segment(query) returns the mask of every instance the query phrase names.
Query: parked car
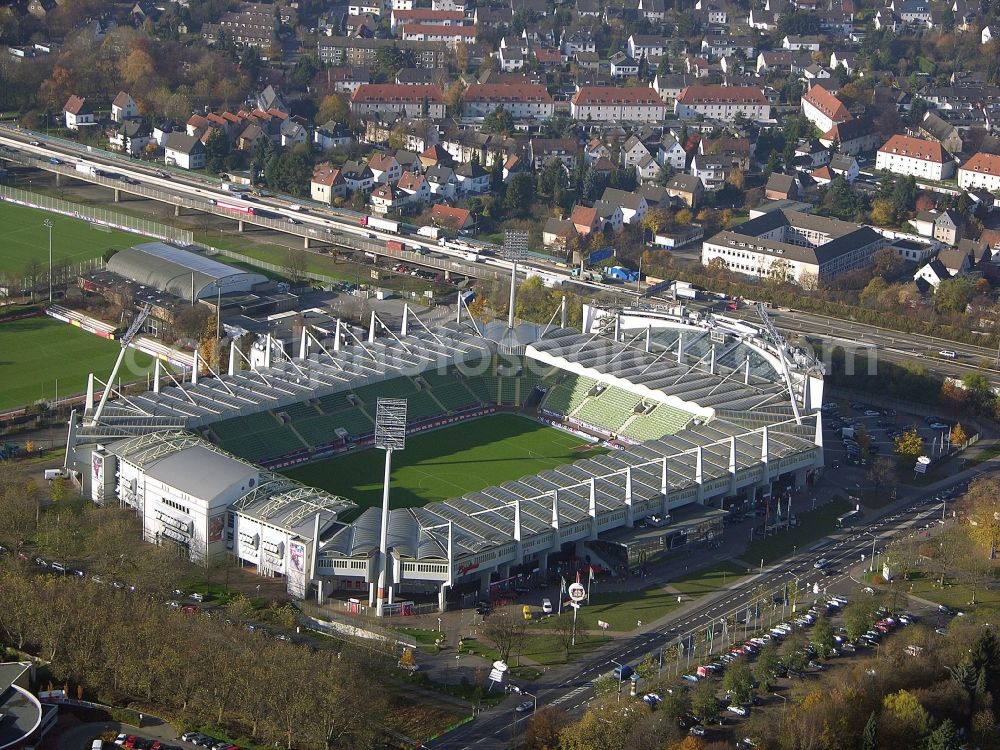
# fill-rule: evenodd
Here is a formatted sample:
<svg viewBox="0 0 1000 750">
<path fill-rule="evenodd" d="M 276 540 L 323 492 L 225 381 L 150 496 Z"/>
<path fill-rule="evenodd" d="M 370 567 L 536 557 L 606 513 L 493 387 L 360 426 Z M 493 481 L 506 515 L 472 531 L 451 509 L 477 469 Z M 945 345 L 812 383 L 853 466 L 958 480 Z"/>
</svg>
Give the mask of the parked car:
<svg viewBox="0 0 1000 750">
<path fill-rule="evenodd" d="M 700 725 L 696 725 L 689 730 L 689 733 L 695 736 L 705 736 L 706 730 L 704 726 Z"/>
<path fill-rule="evenodd" d="M 629 679 L 635 671 L 630 665 L 617 665 L 612 672 L 613 679 L 617 681 L 623 681 Z"/>
<path fill-rule="evenodd" d="M 518 713 L 526 713 L 530 712 L 534 710 L 534 702 L 530 700 L 521 703 L 516 706 L 515 711 Z"/>
<path fill-rule="evenodd" d="M 739 716 L 747 716 L 749 712 L 745 707 L 736 704 L 732 704 L 727 707 L 728 711 Z"/>
</svg>

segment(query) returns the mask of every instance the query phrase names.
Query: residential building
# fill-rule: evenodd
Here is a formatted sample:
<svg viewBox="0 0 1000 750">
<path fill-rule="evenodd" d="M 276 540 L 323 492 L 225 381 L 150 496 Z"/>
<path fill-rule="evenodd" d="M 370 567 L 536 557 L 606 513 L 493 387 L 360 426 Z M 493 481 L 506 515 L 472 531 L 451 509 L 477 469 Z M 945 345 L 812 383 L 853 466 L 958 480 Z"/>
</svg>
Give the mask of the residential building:
<svg viewBox="0 0 1000 750">
<path fill-rule="evenodd" d="M 801 98 L 801 113 L 823 133 L 830 131 L 834 126 L 853 119 L 846 106 L 837 98 L 821 85 L 813 85 Z"/>
<path fill-rule="evenodd" d="M 321 150 L 348 146 L 355 141 L 355 137 L 354 133 L 341 123 L 331 120 L 313 132 L 313 143 Z"/>
<path fill-rule="evenodd" d="M 430 219 L 434 225 L 458 231 L 472 229 L 475 224 L 475 220 L 470 211 L 463 208 L 445 206 L 440 204 L 436 204 L 431 208 Z"/>
<path fill-rule="evenodd" d="M 857 160 L 848 154 L 838 153 L 832 156 L 829 166 L 831 172 L 836 176 L 842 177 L 849 183 L 853 183 L 860 173 L 860 168 Z"/>
<path fill-rule="evenodd" d="M 141 120 L 135 119 L 121 122 L 109 135 L 109 145 L 115 150 L 136 157 L 143 155 L 147 145 L 154 142 L 149 129 Z"/>
<path fill-rule="evenodd" d="M 632 34 L 627 41 L 627 52 L 629 56 L 635 60 L 644 59 L 657 61 L 665 55 L 667 51 L 666 40 L 663 36 Z"/>
<path fill-rule="evenodd" d="M 637 135 L 631 135 L 622 146 L 621 153 L 621 162 L 623 167 L 627 169 L 634 167 L 643 159 L 651 155 L 650 151 L 647 147 Z"/>
<path fill-rule="evenodd" d="M 675 114 L 680 119 L 695 119 L 700 116 L 709 119 L 731 122 L 741 115 L 750 121 L 764 121 L 770 118 L 770 105 L 761 88 L 749 86 L 693 85 L 685 88 L 676 99 Z"/>
<path fill-rule="evenodd" d="M 799 195 L 799 188 L 798 183 L 794 175 L 788 175 L 774 172 L 770 174 L 765 187 L 765 198 L 769 200 L 797 200 Z"/>
<path fill-rule="evenodd" d="M 953 154 L 961 152 L 963 148 L 963 142 L 959 130 L 951 123 L 943 119 L 934 112 L 927 112 L 917 129 L 919 135 L 939 142 L 948 152 Z"/>
<path fill-rule="evenodd" d="M 704 187 L 700 178 L 686 174 L 677 174 L 666 183 L 665 190 L 670 197 L 678 199 L 692 209 L 697 209 L 702 203 L 704 192 Z"/>
<path fill-rule="evenodd" d="M 644 197 L 633 192 L 626 191 L 613 188 L 606 188 L 601 198 L 605 203 L 617 206 L 621 211 L 623 224 L 638 225 L 644 217 L 648 209 L 648 205 Z"/>
<path fill-rule="evenodd" d="M 472 117 L 484 117 L 499 107 L 510 113 L 516 119 L 535 119 L 544 120 L 552 117 L 554 112 L 554 103 L 545 86 L 538 84 L 508 84 L 502 83 L 488 84 L 473 84 L 466 89 L 463 96 L 464 105 L 462 114 Z"/>
<path fill-rule="evenodd" d="M 574 119 L 581 121 L 610 122 L 659 122 L 664 119 L 666 108 L 660 96 L 650 87 L 606 87 L 586 86 L 580 88 L 570 100 L 570 116 Z"/>
<path fill-rule="evenodd" d="M 958 185 L 966 190 L 983 189 L 995 194 L 1000 194 L 1000 156 L 981 152 L 974 155 L 958 169 Z"/>
<path fill-rule="evenodd" d="M 432 199 L 454 201 L 457 195 L 458 187 L 458 181 L 451 167 L 441 164 L 437 164 L 426 169 L 424 176 L 429 188 Z"/>
<path fill-rule="evenodd" d="M 204 168 L 206 161 L 206 151 L 204 145 L 198 136 L 180 132 L 173 132 L 168 135 L 164 145 L 164 163 L 186 169 L 199 169 Z"/>
<path fill-rule="evenodd" d="M 207 44 L 214 45 L 223 37 L 230 43 L 240 47 L 251 47 L 260 50 L 265 60 L 278 45 L 277 31 L 279 20 L 275 17 L 274 6 L 267 4 L 248 4 L 242 6 L 237 10 L 224 13 L 217 23 L 202 23 L 201 36 Z"/>
<path fill-rule="evenodd" d="M 656 157 L 657 162 L 662 166 L 667 166 L 677 171 L 683 171 L 686 165 L 687 155 L 680 143 L 672 136 L 668 135 L 664 135 L 659 145 Z"/>
<path fill-rule="evenodd" d="M 402 173 L 402 167 L 393 155 L 377 152 L 369 159 L 368 166 L 372 173 L 374 184 L 381 184 L 394 183 L 398 181 Z"/>
<path fill-rule="evenodd" d="M 449 50 L 445 44 L 438 42 L 408 41 L 395 39 L 328 37 L 319 42 L 317 46 L 318 58 L 325 64 L 336 67 L 340 66 L 359 67 L 375 69 L 377 62 L 376 56 L 380 50 L 397 49 L 411 54 L 415 66 L 422 69 L 437 70 L 446 67 L 449 56 Z"/>
<path fill-rule="evenodd" d="M 788 279 L 808 288 L 814 288 L 844 273 L 868 266 L 874 253 L 889 242 L 870 227 L 785 209 L 770 211 L 718 234 L 703 243 L 702 262 L 705 266 L 719 258 L 730 271 L 752 276 Z"/>
<path fill-rule="evenodd" d="M 344 181 L 346 187 L 351 193 L 359 190 L 366 193 L 372 190 L 374 186 L 374 176 L 367 164 L 359 161 L 346 161 L 341 168 L 341 177 Z"/>
<path fill-rule="evenodd" d="M 408 201 L 408 196 L 401 193 L 393 184 L 376 184 L 373 189 L 369 197 L 369 202 L 374 213 L 384 215 L 393 212 L 399 212 Z"/>
<path fill-rule="evenodd" d="M 949 178 L 954 174 L 955 166 L 952 156 L 937 142 L 897 134 L 891 137 L 878 151 L 876 161 L 876 169 L 888 171 L 893 173 L 940 181 Z"/>
<path fill-rule="evenodd" d="M 403 41 L 436 42 L 445 44 L 448 48 L 454 48 L 461 44 L 475 44 L 478 30 L 473 26 L 458 26 L 415 24 L 404 24 L 402 28 L 402 37 Z"/>
<path fill-rule="evenodd" d="M 932 237 L 942 243 L 953 246 L 956 245 L 961 238 L 963 225 L 962 219 L 960 214 L 953 210 L 948 209 L 941 212 L 935 222 Z"/>
<path fill-rule="evenodd" d="M 400 193 L 405 196 L 408 203 L 413 204 L 419 204 L 426 203 L 430 198 L 431 194 L 429 185 L 424 176 L 418 172 L 412 171 L 407 171 L 402 173 L 396 186 Z"/>
<path fill-rule="evenodd" d="M 115 123 L 120 123 L 138 116 L 139 112 L 136 102 L 131 95 L 121 90 L 117 95 L 113 101 L 111 107 L 111 118 Z"/>
<path fill-rule="evenodd" d="M 578 144 L 576 138 L 568 138 L 546 139 L 532 138 L 529 142 L 529 154 L 533 168 L 539 170 L 543 168 L 553 159 L 558 160 L 567 171 L 575 170 L 578 156 Z"/>
<path fill-rule="evenodd" d="M 611 78 L 624 78 L 637 76 L 639 71 L 639 65 L 636 60 L 623 52 L 617 52 L 609 58 L 609 66 Z"/>
<path fill-rule="evenodd" d="M 72 130 L 78 130 L 83 126 L 91 126 L 96 124 L 95 117 L 90 105 L 85 97 L 79 97 L 75 95 L 71 95 L 65 104 L 63 109 L 66 128 Z"/>
<path fill-rule="evenodd" d="M 466 17 L 464 12 L 451 10 L 447 11 L 422 8 L 406 10 L 393 10 L 390 14 L 390 31 L 394 34 L 398 34 L 400 27 L 408 25 L 455 26 L 462 26 L 466 24 Z"/>
<path fill-rule="evenodd" d="M 782 48 L 791 51 L 799 51 L 804 50 L 812 52 L 820 50 L 822 39 L 817 36 L 800 36 L 788 35 L 783 38 L 782 43 Z"/>
<path fill-rule="evenodd" d="M 882 143 L 882 138 L 877 128 L 870 118 L 866 116 L 852 119 L 835 125 L 823 134 L 819 139 L 820 143 L 829 148 L 836 144 L 839 153 L 855 156 L 860 154 L 874 151 Z"/>
<path fill-rule="evenodd" d="M 372 113 L 399 113 L 407 117 L 429 117 L 433 119 L 442 119 L 445 114 L 445 105 L 439 89 L 435 86 L 400 86 L 393 84 L 366 84 L 359 87 L 352 95 L 350 101 L 351 111 L 359 114 Z"/>
<path fill-rule="evenodd" d="M 459 165 L 454 171 L 459 191 L 464 194 L 482 194 L 488 192 L 490 188 L 490 173 L 476 161 L 470 161 Z"/>
<path fill-rule="evenodd" d="M 346 197 L 347 191 L 347 186 L 341 174 L 340 170 L 329 163 L 323 163 L 315 166 L 310 185 L 310 194 L 312 199 L 321 203 L 332 205 L 336 199 Z"/>
<path fill-rule="evenodd" d="M 713 191 L 721 189 L 724 185 L 729 170 L 725 159 L 713 155 L 695 154 L 691 161 L 690 173 L 701 180 L 706 190 Z"/>
</svg>

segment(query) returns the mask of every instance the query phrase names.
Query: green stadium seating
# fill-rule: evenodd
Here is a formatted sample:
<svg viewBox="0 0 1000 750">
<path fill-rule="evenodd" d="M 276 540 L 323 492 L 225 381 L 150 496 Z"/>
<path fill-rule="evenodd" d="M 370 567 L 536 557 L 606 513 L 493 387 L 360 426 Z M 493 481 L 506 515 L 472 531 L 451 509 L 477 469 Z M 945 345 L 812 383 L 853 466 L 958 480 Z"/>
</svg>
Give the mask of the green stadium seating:
<svg viewBox="0 0 1000 750">
<path fill-rule="evenodd" d="M 634 415 L 634 408 L 641 400 L 639 396 L 616 387 L 610 386 L 598 396 L 587 399 L 579 409 L 574 413 L 574 417 L 593 425 L 616 433 L 626 421 Z"/>
<path fill-rule="evenodd" d="M 294 422 L 298 420 L 316 416 L 318 412 L 314 406 L 307 402 L 298 402 L 286 406 L 276 410 L 277 411 L 286 413 Z"/>
<path fill-rule="evenodd" d="M 467 378 L 465 382 L 469 389 L 485 404 L 496 404 L 498 395 L 498 385 L 496 376 L 484 375 L 480 375 Z"/>
<path fill-rule="evenodd" d="M 378 397 L 405 398 L 417 390 L 416 385 L 409 377 L 398 377 L 392 379 L 355 389 L 354 393 L 361 399 L 364 404 L 375 404 Z"/>
<path fill-rule="evenodd" d="M 408 396 L 407 413 L 408 422 L 412 422 L 440 415 L 444 413 L 441 405 L 426 391 L 419 391 Z"/>
<path fill-rule="evenodd" d="M 480 404 L 479 399 L 469 391 L 461 381 L 452 376 L 449 382 L 444 381 L 433 387 L 432 393 L 448 411 L 457 411 Z"/>
<path fill-rule="evenodd" d="M 346 409 L 354 408 L 354 405 L 348 400 L 348 396 L 351 395 L 349 391 L 343 391 L 338 393 L 327 395 L 319 399 L 319 405 L 323 413 L 327 414 Z"/>
<path fill-rule="evenodd" d="M 338 427 L 347 430 L 349 434 L 354 435 L 366 434 L 374 429 L 373 423 L 365 411 L 359 408 L 352 408 L 339 411 L 331 415 L 320 416 L 301 421 L 295 423 L 295 427 L 310 446 L 318 446 L 328 444 L 336 438 L 335 431 Z"/>
<path fill-rule="evenodd" d="M 516 378 L 507 376 L 499 378 L 500 384 L 500 402 L 504 404 L 517 404 L 517 385 Z"/>
<path fill-rule="evenodd" d="M 212 431 L 222 440 L 232 437 L 238 438 L 243 435 L 265 431 L 279 426 L 275 416 L 269 412 L 259 412 L 259 413 L 235 417 L 212 424 Z"/>
<path fill-rule="evenodd" d="M 632 439 L 642 442 L 659 438 L 678 432 L 686 426 L 694 416 L 690 413 L 664 404 L 659 404 L 648 414 L 637 416 L 634 420 L 621 430 L 621 434 Z"/>
<path fill-rule="evenodd" d="M 564 415 L 568 415 L 578 408 L 587 397 L 590 390 L 596 384 L 595 380 L 568 373 L 563 381 L 550 389 L 542 405 L 546 409 Z"/>
</svg>

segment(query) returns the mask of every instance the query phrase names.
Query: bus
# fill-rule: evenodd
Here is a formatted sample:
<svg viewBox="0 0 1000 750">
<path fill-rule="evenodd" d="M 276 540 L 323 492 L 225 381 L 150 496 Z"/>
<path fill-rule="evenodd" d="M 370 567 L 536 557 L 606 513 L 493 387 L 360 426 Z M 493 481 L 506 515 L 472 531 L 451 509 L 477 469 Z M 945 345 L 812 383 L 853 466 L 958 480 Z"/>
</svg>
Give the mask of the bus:
<svg viewBox="0 0 1000 750">
<path fill-rule="evenodd" d="M 859 520 L 861 515 L 859 510 L 855 509 L 844 514 L 837 519 L 838 528 L 845 528 L 853 524 Z"/>
</svg>

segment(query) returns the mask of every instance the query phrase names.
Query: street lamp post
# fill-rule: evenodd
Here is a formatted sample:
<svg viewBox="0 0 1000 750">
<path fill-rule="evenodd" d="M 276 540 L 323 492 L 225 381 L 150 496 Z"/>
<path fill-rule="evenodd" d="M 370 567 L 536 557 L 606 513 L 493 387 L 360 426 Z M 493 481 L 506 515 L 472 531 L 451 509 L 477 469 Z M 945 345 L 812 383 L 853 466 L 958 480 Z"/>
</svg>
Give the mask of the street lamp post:
<svg viewBox="0 0 1000 750">
<path fill-rule="evenodd" d="M 49 289 L 48 298 L 50 305 L 53 301 L 52 274 L 52 268 L 53 264 L 52 257 L 52 236 L 53 222 L 49 219 L 44 219 L 43 224 L 48 230 L 48 283 Z"/>
<path fill-rule="evenodd" d="M 616 660 L 612 659 L 611 662 L 619 668 L 618 671 L 619 676 L 618 681 L 617 699 L 620 703 L 621 693 L 622 679 L 624 672 L 624 665 L 620 662 Z"/>
<path fill-rule="evenodd" d="M 874 573 L 875 567 L 875 559 L 877 539 L 878 539 L 877 534 L 870 532 L 865 532 L 873 537 L 873 541 L 872 554 L 871 558 L 869 571 Z"/>
</svg>

